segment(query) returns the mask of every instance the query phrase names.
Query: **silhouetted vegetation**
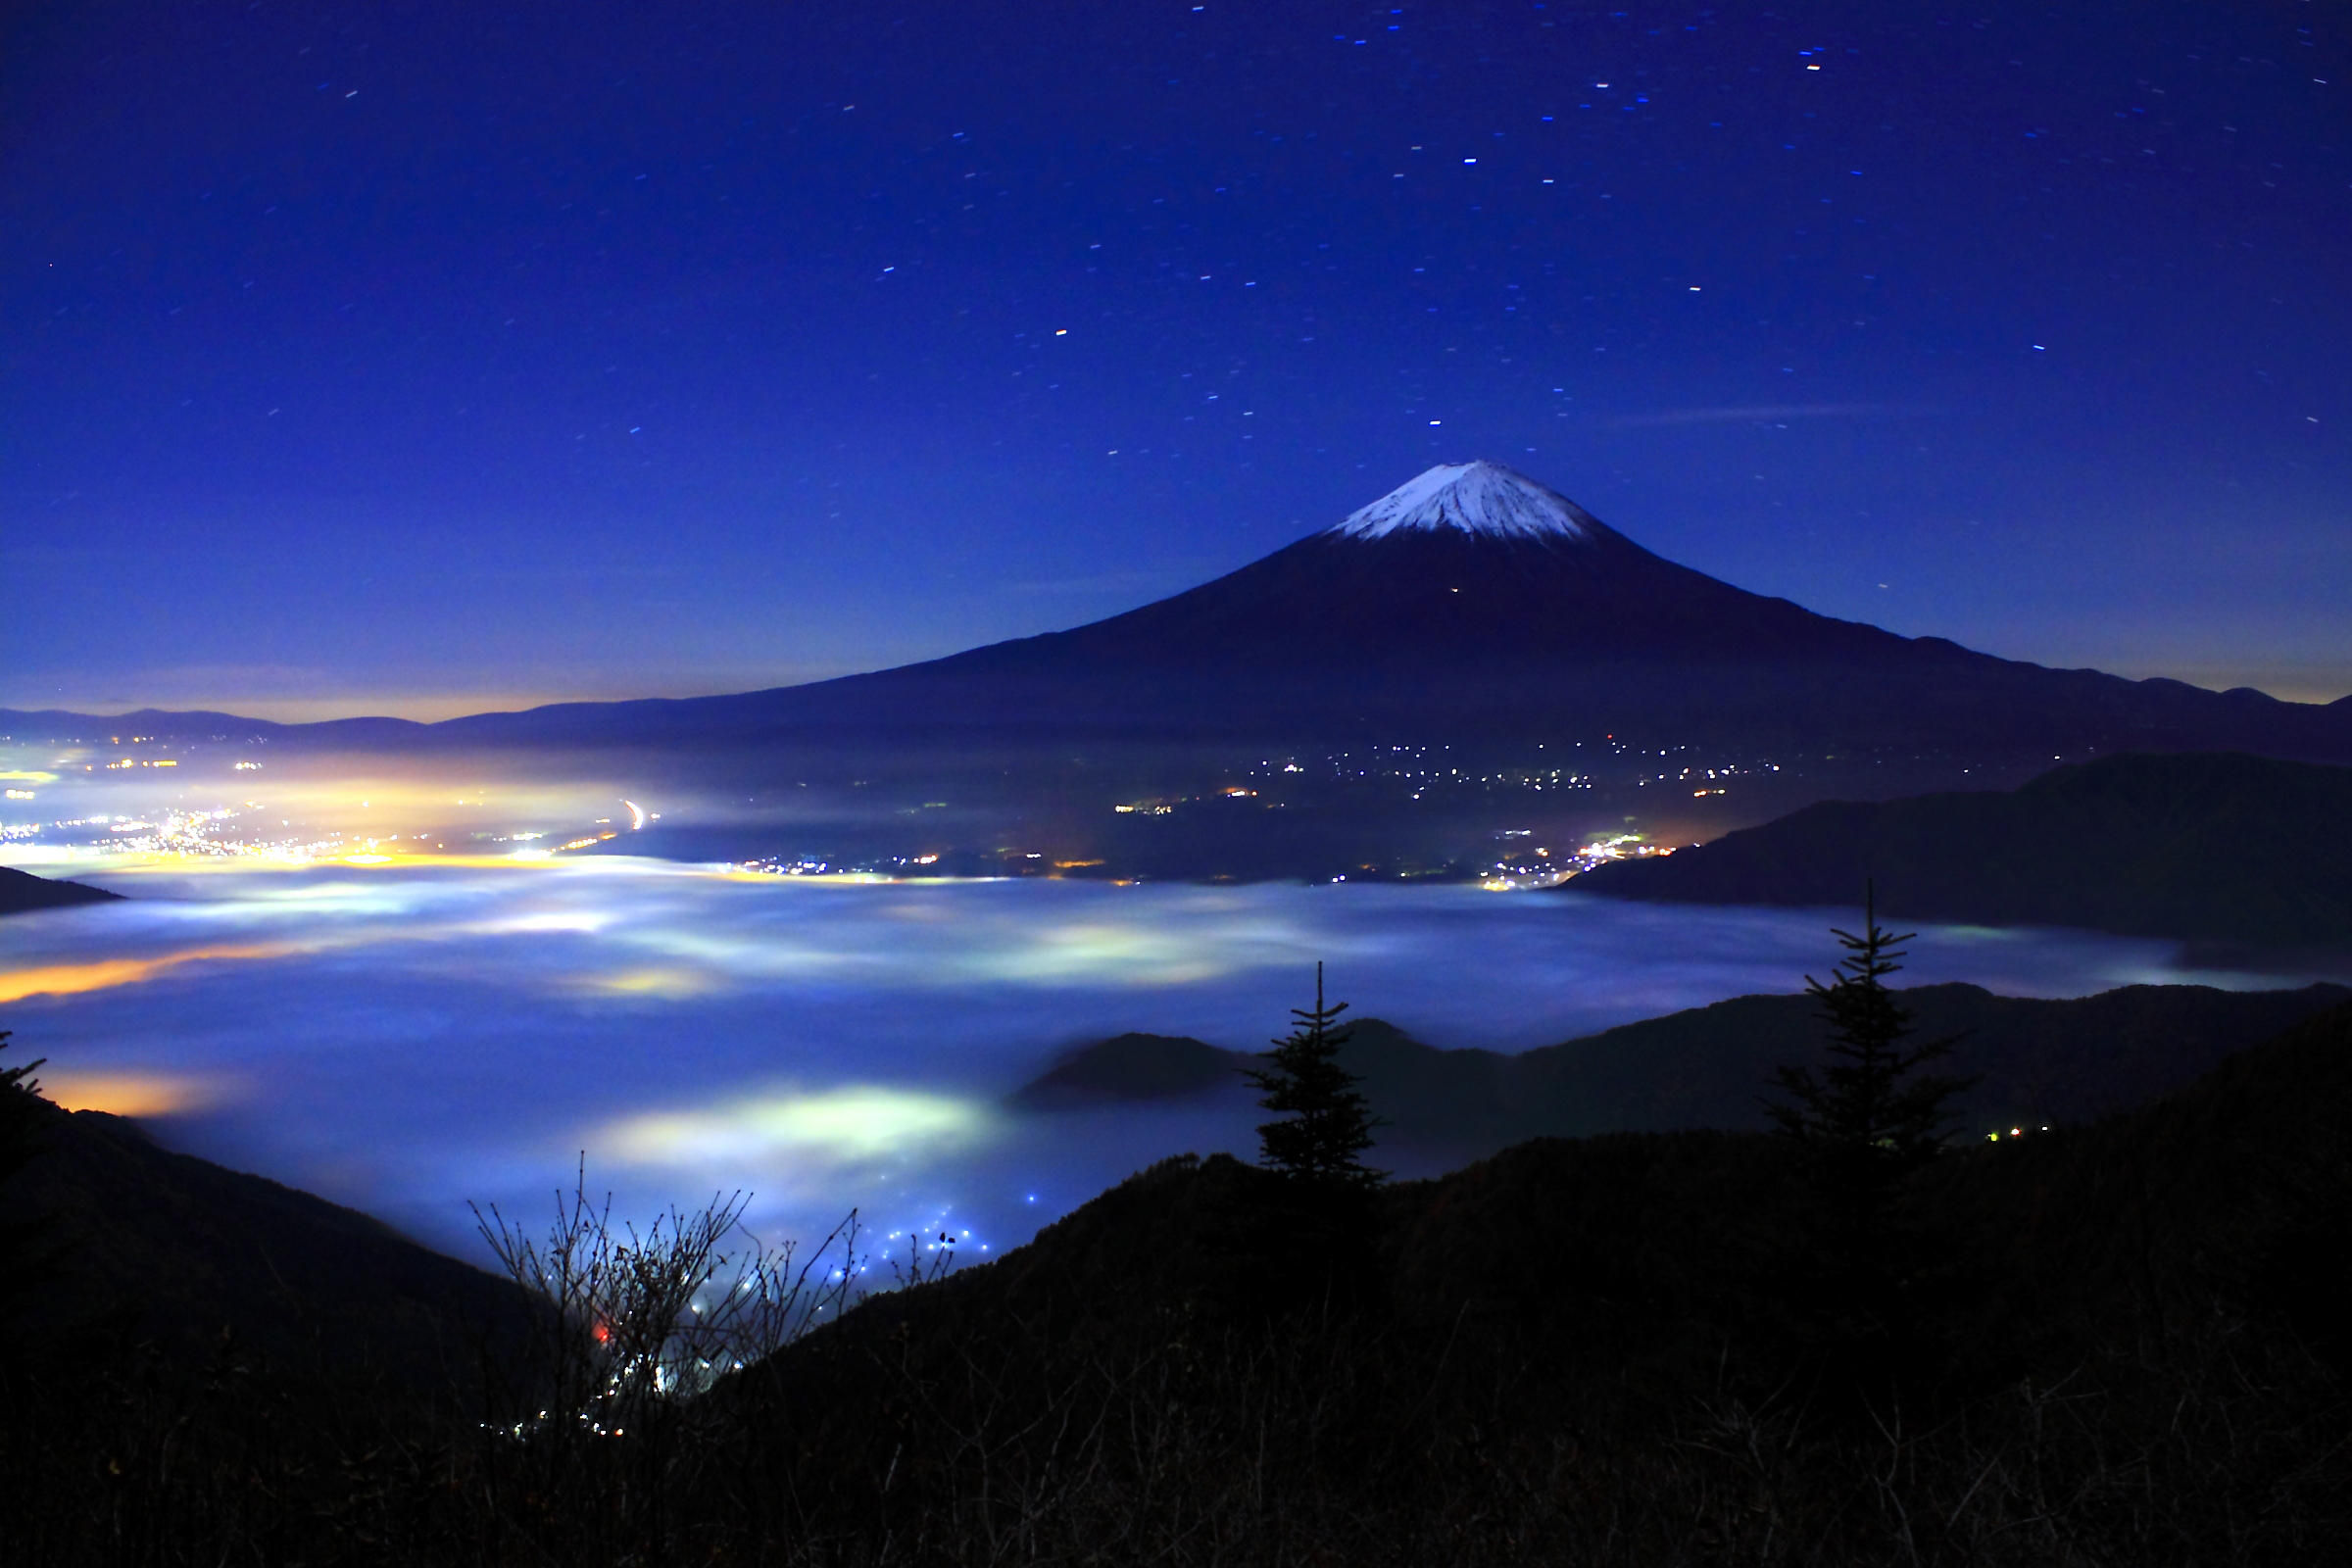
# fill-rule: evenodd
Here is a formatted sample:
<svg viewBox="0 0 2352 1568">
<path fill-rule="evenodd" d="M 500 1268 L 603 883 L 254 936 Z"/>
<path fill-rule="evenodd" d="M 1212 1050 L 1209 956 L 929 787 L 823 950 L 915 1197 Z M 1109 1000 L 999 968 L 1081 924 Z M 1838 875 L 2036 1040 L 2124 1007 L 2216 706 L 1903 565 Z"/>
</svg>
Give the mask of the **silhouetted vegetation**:
<svg viewBox="0 0 2352 1568">
<path fill-rule="evenodd" d="M 733 1372 L 762 1358 L 843 1308 L 853 1290 L 858 1231 L 854 1212 L 795 1269 L 793 1244 L 770 1249 L 742 1229 L 746 1194 L 717 1198 L 691 1214 L 672 1208 L 640 1234 L 632 1222 L 612 1223 L 610 1194 L 597 1205 L 587 1197 L 584 1155 L 571 1192 L 556 1194 L 554 1221 L 543 1239 L 509 1221 L 494 1206 L 474 1210 L 482 1240 L 507 1276 L 542 1310 L 532 1314 L 527 1337 L 492 1395 L 512 1407 L 511 1429 L 519 1434 L 563 1425 L 601 1434 L 663 1420 Z"/>
<path fill-rule="evenodd" d="M 1802 1255 L 1813 1286 L 1810 1318 L 1825 1354 L 1848 1394 L 1889 1400 L 1935 1368 L 1934 1348 L 1919 1338 L 1924 1290 L 1937 1250 L 1914 1216 L 1900 1212 L 1903 1183 L 1944 1151 L 1954 1099 L 1971 1081 L 1922 1070 L 1949 1055 L 1956 1041 L 1949 1037 L 1915 1042 L 1913 1016 L 1886 984 L 1913 934 L 1890 932 L 1876 920 L 1875 892 L 1867 892 L 1862 933 L 1832 931 L 1845 952 L 1828 983 L 1807 975 L 1806 990 L 1828 1034 L 1825 1063 L 1783 1063 L 1771 1080 L 1783 1098 L 1765 1104 L 1774 1124 L 1796 1148 L 1808 1197 L 1791 1236 L 1811 1242 Z"/>
<path fill-rule="evenodd" d="M 1874 898 L 1866 901 L 1863 934 L 1832 931 L 1846 953 L 1827 984 L 1807 975 L 1805 991 L 1821 1004 L 1820 1020 L 1828 1026 L 1830 1062 L 1817 1074 L 1807 1063 L 1785 1064 L 1773 1078 L 1786 1099 L 1766 1106 L 1779 1129 L 1797 1140 L 1822 1167 L 1833 1197 L 1858 1200 L 1865 1210 L 1875 1210 L 1898 1181 L 1940 1151 L 1949 1129 L 1951 1097 L 1970 1086 L 1970 1080 L 1919 1070 L 1949 1055 L 1955 1041 L 1946 1037 L 1908 1047 L 1914 1017 L 1884 981 L 1901 969 L 1902 944 L 1917 933 L 1894 934 L 1876 922 Z"/>
<path fill-rule="evenodd" d="M 1364 1164 L 1360 1155 L 1373 1145 L 1374 1118 L 1353 1075 L 1341 1064 L 1340 1055 L 1350 1031 L 1338 1023 L 1348 1004 L 1325 1004 L 1322 962 L 1317 963 L 1315 1004 L 1312 1009 L 1293 1009 L 1294 1029 L 1258 1058 L 1266 1065 L 1244 1067 L 1244 1074 L 1261 1093 L 1260 1105 L 1277 1117 L 1258 1127 L 1264 1167 L 1314 1184 L 1376 1186 L 1387 1174 Z"/>
<path fill-rule="evenodd" d="M 1902 1256 L 1903 1334 L 1857 1349 L 1824 1302 L 1822 1193 L 1803 1139 L 1698 1130 L 1525 1143 L 1442 1179 L 1360 1191 L 1349 1229 L 1334 1232 L 1311 1185 L 1221 1156 L 1161 1161 L 994 1260 L 851 1304 L 841 1238 L 793 1268 L 739 1234 L 730 1200 L 632 1233 L 573 1186 L 543 1239 L 486 1213 L 488 1235 L 535 1300 L 526 1322 L 474 1336 L 500 1375 L 430 1377 L 221 1339 L 84 1336 L 11 1361 L 0 1450 L 11 1556 L 52 1564 L 255 1561 L 618 1564 L 894 1562 L 2279 1564 L 2329 1561 L 2352 1528 L 2352 1442 L 2344 1228 L 2352 1207 L 2352 1006 L 2339 1005 L 2232 1059 L 2188 1090 L 2096 1123 L 1890 1161 L 1888 1202 L 1919 1249 Z M 693 1322 L 715 1291 L 765 1299 L 730 1338 Z M 1889 956 L 1864 933 L 1843 976 Z"/>
<path fill-rule="evenodd" d="M 1921 1070 L 1949 1055 L 1956 1041 L 1949 1036 L 1912 1045 L 1914 1018 L 1884 982 L 1900 968 L 1901 945 L 1916 933 L 1895 934 L 1877 923 L 1874 898 L 1866 899 L 1864 932 L 1832 931 L 1846 953 L 1828 983 L 1806 976 L 1806 993 L 1820 1004 L 1819 1020 L 1828 1030 L 1828 1060 L 1817 1073 L 1810 1063 L 1783 1064 L 1772 1079 L 1784 1098 L 1765 1106 L 1779 1130 L 1798 1143 L 1817 1187 L 1817 1202 L 1833 1230 L 1835 1243 L 1855 1263 L 1884 1245 L 1890 1203 L 1901 1182 L 1941 1151 L 1951 1127 L 1950 1101 L 1972 1081 Z"/>
<path fill-rule="evenodd" d="M 1757 1091 L 1780 1065 L 1809 1058 L 1821 1050 L 1818 1003 L 1801 994 L 1740 997 L 1514 1054 L 1427 1045 L 1379 1018 L 1354 1018 L 1340 1059 L 1384 1118 L 1380 1144 L 1423 1165 L 1458 1165 L 1530 1138 L 1701 1127 L 1764 1130 L 1773 1125 Z M 2123 987 L 2089 997 L 2059 1000 L 1999 996 L 1974 985 L 1947 983 L 1893 992 L 1923 1036 L 1955 1040 L 1948 1065 L 1974 1084 L 1951 1101 L 1957 1124 L 1974 1136 L 2015 1125 L 2088 1121 L 2185 1086 L 2231 1054 L 2352 997 L 2352 989 L 2329 984 L 2251 992 L 2183 985 Z M 1246 1089 L 1236 1070 L 1252 1057 L 1187 1038 L 1130 1034 L 1077 1048 L 1009 1099 L 1013 1108 L 1035 1112 Z"/>
<path fill-rule="evenodd" d="M 52 1265 L 49 1247 L 51 1226 L 46 1216 L 22 1203 L 0 1208 L 0 1332 L 14 1329 L 24 1304 L 43 1283 Z M 42 1124 L 46 1108 L 35 1074 L 43 1059 L 0 1066 L 0 1192 L 43 1149 Z M 0 1053 L 8 1049 L 13 1032 L 0 1030 Z"/>
<path fill-rule="evenodd" d="M 39 1084 L 33 1073 L 46 1062 L 44 1057 L 27 1062 L 0 1066 L 0 1181 L 23 1166 L 38 1147 Z M 13 1037 L 13 1031 L 0 1030 L 0 1051 L 6 1051 Z"/>
</svg>

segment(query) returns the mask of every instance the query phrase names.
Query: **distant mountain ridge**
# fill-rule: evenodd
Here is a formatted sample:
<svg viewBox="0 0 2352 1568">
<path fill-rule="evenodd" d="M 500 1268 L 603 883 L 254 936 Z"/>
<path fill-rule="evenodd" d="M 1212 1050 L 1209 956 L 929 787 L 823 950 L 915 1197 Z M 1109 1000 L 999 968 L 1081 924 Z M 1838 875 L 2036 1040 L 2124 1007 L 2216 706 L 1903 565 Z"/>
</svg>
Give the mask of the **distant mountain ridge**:
<svg viewBox="0 0 2352 1568">
<path fill-rule="evenodd" d="M 76 882 L 45 878 L 11 867 L 0 866 L 0 915 L 116 901 L 122 896 Z"/>
<path fill-rule="evenodd" d="M 278 727 L 143 712 L 115 719 L 0 712 L 0 730 L 133 724 L 187 733 L 243 733 L 329 746 L 746 745 L 841 737 L 951 745 L 976 737 L 1299 744 L 1321 741 L 1518 740 L 1638 732 L 1651 740 L 1755 752 L 1861 748 L 1972 756 L 2120 750 L 2235 749 L 2312 760 L 2352 761 L 2352 698 L 2325 706 L 2005 661 L 1936 637 L 1910 638 L 1742 590 L 1650 553 L 1546 487 L 1496 464 L 1436 466 L 1335 525 L 1185 593 L 1070 630 L 998 643 L 931 662 L 802 686 L 710 698 L 563 705 L 415 726 L 377 719 Z"/>
<path fill-rule="evenodd" d="M 1649 902 L 1794 906 L 1854 904 L 1868 879 L 1875 883 L 1882 911 L 1903 920 L 2086 927 L 2125 934 L 2309 948 L 2352 945 L 2352 769 L 2223 754 L 2115 757 L 2055 768 L 2014 791 L 1938 794 L 1882 803 L 1826 802 L 1669 857 L 1606 864 L 1573 881 L 1574 891 Z"/>
<path fill-rule="evenodd" d="M 1761 1130 L 1768 1079 L 1778 1065 L 1816 1060 L 1824 1039 L 1812 997 L 1745 996 L 1519 1054 L 1433 1048 L 1379 1018 L 1357 1021 L 1342 1057 L 1387 1125 L 1380 1139 L 1467 1158 L 1530 1138 L 1695 1129 Z M 1958 1036 L 1950 1070 L 1982 1080 L 1955 1102 L 1961 1128 L 2087 1121 L 2186 1085 L 2229 1054 L 2352 998 L 2352 989 L 2333 985 L 2236 993 L 2199 986 L 2131 986 L 2069 1001 L 2001 997 L 1975 985 L 1952 983 L 1902 990 L 1920 1040 Z M 1248 1093 L 1238 1071 L 1251 1056 L 1185 1037 L 1126 1034 L 1067 1054 L 1009 1098 L 1013 1109 L 1044 1113 L 1131 1102 Z"/>
</svg>

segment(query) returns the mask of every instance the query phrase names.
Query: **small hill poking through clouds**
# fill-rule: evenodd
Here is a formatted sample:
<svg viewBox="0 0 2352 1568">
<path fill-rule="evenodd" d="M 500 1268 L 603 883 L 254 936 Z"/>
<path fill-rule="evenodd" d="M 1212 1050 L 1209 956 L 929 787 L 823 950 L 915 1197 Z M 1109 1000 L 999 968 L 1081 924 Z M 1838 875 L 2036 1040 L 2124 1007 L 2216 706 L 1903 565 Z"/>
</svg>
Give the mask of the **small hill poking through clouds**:
<svg viewBox="0 0 2352 1568">
<path fill-rule="evenodd" d="M 1690 1129 L 1764 1130 L 1764 1087 L 1777 1064 L 1815 1059 L 1824 1038 L 1814 998 L 1787 995 L 1740 997 L 1519 1054 L 1439 1049 L 1374 1017 L 1355 1021 L 1341 1061 L 1361 1079 L 1389 1149 L 1414 1151 L 1418 1166 L 1477 1157 L 1525 1139 Z M 1979 1080 L 1953 1102 L 1961 1128 L 1974 1136 L 2010 1125 L 2084 1122 L 2179 1089 L 2230 1054 L 2352 997 L 2341 985 L 2237 992 L 2200 986 L 2132 986 L 2078 999 L 2010 998 L 1960 982 L 1901 990 L 1919 1039 L 1956 1038 L 1950 1070 Z M 1240 1070 L 1255 1058 L 1190 1038 L 1128 1034 L 1074 1049 L 1009 1098 L 1016 1111 L 1047 1112 L 1189 1097 L 1250 1098 Z"/>
<path fill-rule="evenodd" d="M 2053 769 L 2014 791 L 1937 794 L 1883 803 L 1826 802 L 1670 857 L 1604 865 L 1573 882 L 1576 892 L 1650 902 L 1785 906 L 1852 906 L 1874 882 L 1881 913 L 1896 920 L 2084 927 L 2132 935 L 2283 949 L 2352 948 L 2352 769 L 2224 753 L 2118 756 Z"/>
<path fill-rule="evenodd" d="M 45 878 L 11 867 L 0 866 L 0 915 L 22 913 L 50 908 L 67 907 L 118 900 L 121 896 L 79 883 Z"/>
<path fill-rule="evenodd" d="M 1437 1181 L 1402 1184 L 1350 1206 L 1222 1156 L 1165 1161 L 1075 1211 L 999 1260 L 864 1308 L 777 1354 L 734 1389 L 755 1494 L 813 1499 L 793 1528 L 881 1532 L 939 1548 L 971 1539 L 999 1509 L 1058 1550 L 1114 1560 L 1293 1560 L 1373 1561 L 1829 1562 L 1941 1561 L 2310 1562 L 2349 1525 L 2339 1234 L 2352 1193 L 2352 1007 L 2334 1006 L 2168 1097 L 2086 1128 L 1951 1150 L 1911 1178 L 1903 1198 L 1907 1277 L 1899 1329 L 1863 1325 L 1821 1288 L 1806 1180 L 1788 1141 L 1760 1134 L 1688 1132 L 1529 1142 Z M 1856 1334 L 1881 1347 L 1868 1374 L 1854 1373 Z"/>
<path fill-rule="evenodd" d="M 1444 1177 L 1369 1191 L 1307 1184 L 1220 1155 L 1163 1159 L 992 1261 L 871 1298 L 692 1397 L 657 1398 L 609 1423 L 602 1390 L 546 1377 L 505 1284 L 409 1248 L 361 1215 L 148 1147 L 119 1122 L 38 1106 L 49 1186 L 7 1189 L 75 1250 L 64 1272 L 148 1306 L 147 1334 L 61 1343 L 54 1327 L 18 1321 L 32 1354 L 0 1362 L 0 1472 L 10 1477 L 9 1562 L 1070 1562 L 1648 1565 L 1652 1563 L 2320 1562 L 2352 1526 L 2352 1430 L 2342 1238 L 2352 1193 L 2352 1004 L 2323 1008 L 2170 1096 L 2084 1127 L 1947 1149 L 1907 1180 L 1883 1248 L 1892 1286 L 1865 1320 L 1826 1265 L 1821 1186 L 1792 1141 L 1753 1132 L 1686 1131 L 1530 1140 Z M 526 1402 L 473 1400 L 459 1347 L 471 1338 Z M 1135 1036 L 1128 1045 L 1183 1082 L 1215 1062 L 1179 1041 Z M 607 1344 L 604 1296 L 561 1341 Z M 1372 1029 L 1374 1054 L 1445 1055 Z"/>
</svg>

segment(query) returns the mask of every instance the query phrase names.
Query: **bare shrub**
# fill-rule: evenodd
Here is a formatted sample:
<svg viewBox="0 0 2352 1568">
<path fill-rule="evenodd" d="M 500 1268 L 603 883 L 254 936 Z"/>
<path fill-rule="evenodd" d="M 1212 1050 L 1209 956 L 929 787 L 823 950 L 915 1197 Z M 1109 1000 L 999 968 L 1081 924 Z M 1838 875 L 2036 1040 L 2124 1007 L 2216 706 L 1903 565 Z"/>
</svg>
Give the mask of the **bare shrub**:
<svg viewBox="0 0 2352 1568">
<path fill-rule="evenodd" d="M 633 1222 L 612 1223 L 610 1193 L 599 1202 L 586 1194 L 584 1155 L 571 1191 L 556 1193 L 555 1218 L 543 1238 L 508 1221 L 495 1205 L 471 1205 L 481 1235 L 505 1273 L 537 1304 L 512 1392 L 527 1396 L 524 1413 L 511 1423 L 518 1436 L 556 1422 L 575 1423 L 593 1434 L 619 1433 L 662 1402 L 698 1396 L 854 1304 L 861 1267 L 855 1209 L 796 1265 L 796 1243 L 769 1248 L 741 1225 L 749 1195 L 738 1191 L 690 1213 L 671 1206 L 640 1233 Z"/>
</svg>

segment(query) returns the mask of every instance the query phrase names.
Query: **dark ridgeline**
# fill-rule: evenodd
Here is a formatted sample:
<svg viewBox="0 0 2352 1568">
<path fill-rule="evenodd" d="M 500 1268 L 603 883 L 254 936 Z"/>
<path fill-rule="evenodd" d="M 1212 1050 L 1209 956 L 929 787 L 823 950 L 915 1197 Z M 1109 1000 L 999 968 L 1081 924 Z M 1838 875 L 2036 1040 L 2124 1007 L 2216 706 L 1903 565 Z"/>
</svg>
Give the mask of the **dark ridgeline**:
<svg viewBox="0 0 2352 1568">
<path fill-rule="evenodd" d="M 1356 1019 L 1340 1059 L 1383 1120 L 1382 1148 L 1422 1171 L 1484 1156 L 1526 1139 L 1698 1129 L 1760 1131 L 1770 1127 L 1761 1089 L 1779 1065 L 1806 1060 L 1821 1034 L 1816 1004 L 1807 995 L 1740 997 L 1513 1054 L 1431 1046 L 1377 1018 Z M 1947 1070 L 1975 1081 L 1950 1103 L 1968 1137 L 2021 1125 L 2082 1124 L 2185 1086 L 2231 1054 L 2352 997 L 2339 984 L 2243 993 L 2190 985 L 2126 987 L 2080 999 L 2012 998 L 1961 982 L 1896 991 L 1924 1038 L 1956 1038 Z M 1189 1038 L 1128 1034 L 1077 1048 L 1007 1099 L 1008 1109 L 1044 1113 L 1195 1096 L 1246 1100 L 1234 1072 L 1254 1058 Z"/>
<path fill-rule="evenodd" d="M 1804 906 L 1843 904 L 1866 879 L 1875 879 L 1890 910 L 1907 920 L 2082 927 L 2250 949 L 2332 951 L 2340 964 L 2352 956 L 2352 769 L 2226 755 L 2117 756 L 2054 769 L 2012 792 L 1948 793 L 1883 803 L 1828 802 L 1671 856 L 1603 865 L 1574 881 L 1574 892 L 1657 902 Z"/>
<path fill-rule="evenodd" d="M 413 1243 L 377 1219 L 283 1185 L 162 1148 L 135 1121 L 96 1111 L 68 1111 L 0 1082 L 0 1111 L 24 1157 L 16 1169 L 0 1168 L 7 1216 L 37 1226 L 22 1244 L 42 1277 L 39 1289 L 4 1302 L 19 1342 L 102 1355 L 109 1347 L 143 1346 L 168 1359 L 208 1353 L 230 1323 L 237 1348 L 293 1375 L 327 1379 L 363 1375 L 420 1388 L 469 1382 L 486 1334 L 511 1334 L 522 1301 L 510 1283 Z"/>
<path fill-rule="evenodd" d="M 390 717 L 358 717 L 290 725 L 218 711 L 142 709 L 116 715 L 96 715 L 64 710 L 23 710 L 0 709 L 0 738 L 70 743 L 104 744 L 127 732 L 176 742 L 242 742 L 254 737 L 304 745 L 319 751 L 380 749 L 393 752 L 421 740 L 434 726 Z"/>
<path fill-rule="evenodd" d="M 665 745 L 715 748 L 838 741 L 894 747 L 1066 741 L 1296 745 L 1351 741 L 1508 743 L 1638 732 L 1648 743 L 1785 753 L 1854 749 L 1989 764 L 2085 750 L 2244 750 L 2276 756 L 2352 761 L 2352 698 L 2325 707 L 2001 660 L 1937 638 L 1908 638 L 1742 590 L 1650 553 L 1544 486 L 1494 464 L 1435 467 L 1337 525 L 1177 596 L 1070 630 L 1000 643 L 927 662 L 799 687 L 701 699 L 563 705 L 417 726 L 383 719 L 279 727 L 208 715 L 132 714 L 142 727 L 163 734 L 265 734 L 279 743 L 343 747 Z M 0 712 L 0 728 L 38 734 L 131 721 Z"/>
<path fill-rule="evenodd" d="M 11 867 L 0 866 L 0 915 L 116 901 L 122 896 L 76 882 L 48 879 Z"/>
<path fill-rule="evenodd" d="M 1336 1291 L 1279 1215 L 1295 1184 L 1225 1158 L 1167 1160 L 1076 1211 L 999 1262 L 869 1306 L 772 1359 L 727 1395 L 761 1452 L 745 1460 L 747 1515 L 780 1541 L 846 1538 L 954 1559 L 977 1537 L 1018 1560 L 1469 1562 L 2318 1562 L 2352 1522 L 2340 1250 L 2328 1242 L 2352 1197 L 2352 1007 L 2339 1005 L 2238 1056 L 2183 1093 L 2086 1129 L 1956 1150 L 1914 1170 L 1899 1197 L 1918 1231 L 1944 1249 L 1893 1283 L 1916 1306 L 1909 1335 L 1874 1392 L 1838 1375 L 1838 1302 L 1822 1300 L 1804 1245 L 1810 1185 L 1785 1139 L 1713 1133 L 1533 1141 L 1449 1176 L 1381 1193 L 1357 1243 L 1380 1289 Z"/>
<path fill-rule="evenodd" d="M 284 1560 L 370 1563 L 926 1562 L 1413 1563 L 2322 1562 L 2352 1527 L 2352 1348 L 2341 1312 L 2352 1170 L 2352 1004 L 2334 1004 L 2167 1098 L 2083 1128 L 1957 1147 L 1911 1171 L 1895 1194 L 1909 1234 L 1936 1243 L 1887 1278 L 1906 1329 L 1858 1380 L 1840 1338 L 1852 1313 L 1814 1265 L 1815 1188 L 1788 1139 L 1704 1131 L 1528 1141 L 1442 1179 L 1368 1190 L 1351 1223 L 1301 1246 L 1300 1183 L 1222 1156 L 1161 1161 L 995 1261 L 870 1300 L 696 1398 L 650 1406 L 617 1432 L 554 1409 L 489 1425 L 452 1402 L 463 1369 L 437 1383 L 414 1370 L 446 1353 L 452 1312 L 514 1321 L 514 1294 L 455 1264 L 407 1255 L 360 1217 L 52 1115 L 78 1150 L 32 1194 L 94 1250 L 69 1262 L 200 1329 L 185 1309 L 246 1314 L 244 1335 L 81 1338 L 60 1356 L 52 1330 L 17 1319 L 0 1375 L 0 1469 L 13 1557 L 54 1565 Z M 0 1189 L 14 1211 L 49 1154 Z"/>
<path fill-rule="evenodd" d="M 1026 1111 L 1086 1108 L 1123 1102 L 1142 1102 L 1237 1089 L 1241 1054 L 1221 1050 L 1195 1039 L 1131 1032 L 1073 1050 L 1007 1099 L 1010 1107 Z"/>
</svg>

